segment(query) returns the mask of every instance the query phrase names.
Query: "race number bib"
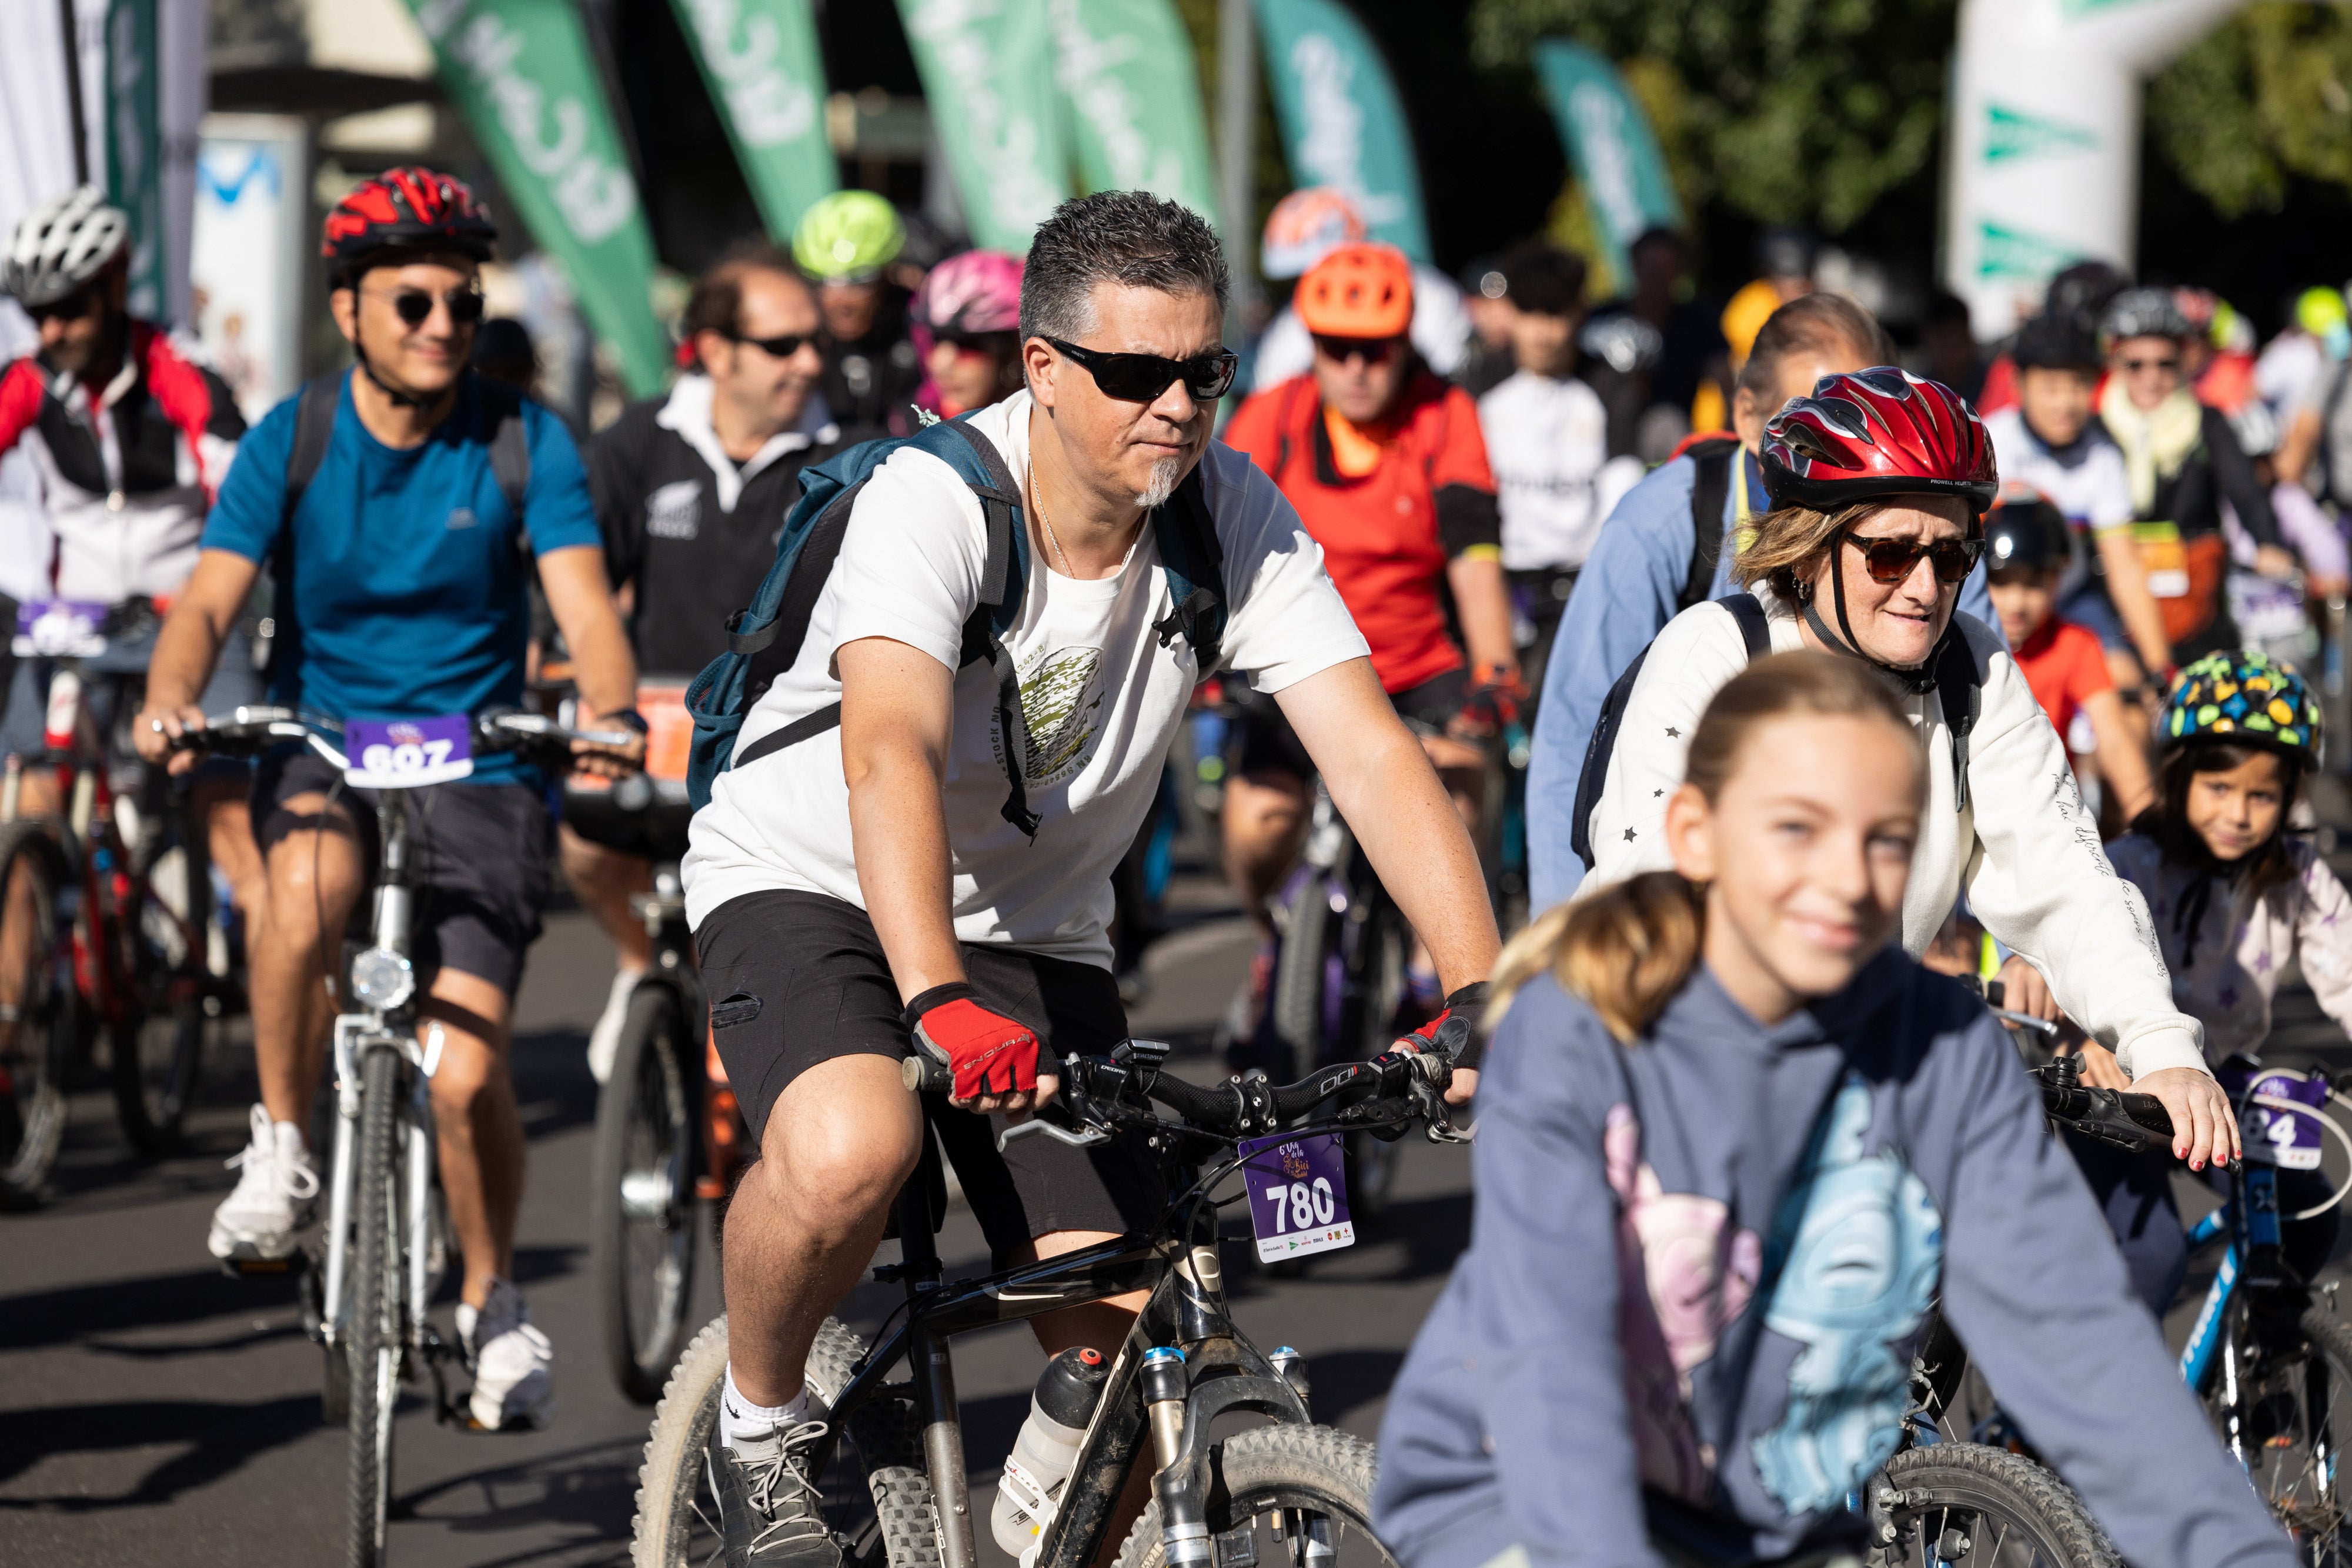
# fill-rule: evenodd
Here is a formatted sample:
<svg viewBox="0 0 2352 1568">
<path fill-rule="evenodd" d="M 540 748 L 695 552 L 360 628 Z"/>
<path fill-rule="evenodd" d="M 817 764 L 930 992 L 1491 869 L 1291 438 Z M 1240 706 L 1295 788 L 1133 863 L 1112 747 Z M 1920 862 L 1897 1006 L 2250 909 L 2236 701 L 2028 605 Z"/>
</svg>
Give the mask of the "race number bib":
<svg viewBox="0 0 2352 1568">
<path fill-rule="evenodd" d="M 381 722 L 351 720 L 345 726 L 345 747 L 350 765 L 346 779 L 354 787 L 372 789 L 413 789 L 465 779 L 474 767 L 470 752 L 471 719 L 463 714 L 419 719 Z"/>
<path fill-rule="evenodd" d="M 1351 1246 L 1356 1237 L 1348 1212 L 1343 1135 L 1334 1132 L 1300 1138 L 1278 1136 L 1245 1141 L 1239 1145 L 1259 1259 L 1266 1262 Z"/>
<path fill-rule="evenodd" d="M 2268 1070 L 2254 1074 L 2245 1087 L 2241 1113 L 2242 1144 L 2246 1160 L 2290 1170 L 2312 1170 L 2319 1168 L 2324 1133 L 2315 1121 L 2327 1102 L 2327 1085 L 2324 1079 L 2287 1070 Z M 2308 1113 L 2252 1103 L 2254 1095 L 2311 1107 Z"/>
<path fill-rule="evenodd" d="M 26 601 L 18 606 L 11 652 L 18 657 L 97 657 L 107 651 L 104 631 L 109 611 L 105 604 L 50 600 Z"/>
</svg>

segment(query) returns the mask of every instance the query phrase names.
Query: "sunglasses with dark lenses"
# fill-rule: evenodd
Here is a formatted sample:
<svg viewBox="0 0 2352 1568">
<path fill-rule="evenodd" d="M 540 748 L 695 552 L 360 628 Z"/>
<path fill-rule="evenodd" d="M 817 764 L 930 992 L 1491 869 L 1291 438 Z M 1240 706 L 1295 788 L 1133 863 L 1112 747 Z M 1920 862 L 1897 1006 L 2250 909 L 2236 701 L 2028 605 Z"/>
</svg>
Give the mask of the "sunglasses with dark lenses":
<svg viewBox="0 0 2352 1568">
<path fill-rule="evenodd" d="M 1984 541 L 1979 538 L 1927 541 L 1906 538 L 1867 538 L 1845 532 L 1843 538 L 1863 553 L 1869 578 L 1882 585 L 1898 584 L 1908 579 L 1923 556 L 1930 559 L 1937 582 L 1948 586 L 1961 583 L 1984 550 Z"/>
<path fill-rule="evenodd" d="M 412 329 L 423 326 L 431 317 L 436 297 L 427 291 L 417 289 L 400 289 L 389 295 L 393 307 L 400 319 Z M 484 318 L 486 306 L 483 295 L 476 290 L 460 287 L 439 297 L 447 308 L 452 323 L 459 328 L 478 325 Z"/>
<path fill-rule="evenodd" d="M 1384 364 L 1394 356 L 1402 344 L 1397 339 L 1363 339 L 1318 335 L 1313 337 L 1317 352 L 1337 363 L 1344 364 L 1352 358 L 1360 357 L 1370 365 Z"/>
<path fill-rule="evenodd" d="M 89 315 L 96 307 L 95 291 L 86 287 L 58 300 L 42 305 L 26 307 L 26 313 L 37 324 L 52 319 L 67 321 L 79 320 Z"/>
<path fill-rule="evenodd" d="M 757 347 L 772 357 L 782 360 L 794 356 L 812 339 L 810 334 L 786 335 L 766 338 L 756 338 L 730 331 L 725 334 L 730 341 Z"/>
<path fill-rule="evenodd" d="M 1155 355 L 1097 351 L 1049 337 L 1043 340 L 1061 354 L 1087 369 L 1105 395 L 1122 401 L 1147 403 L 1157 400 L 1171 382 L 1181 381 L 1192 398 L 1202 402 L 1218 400 L 1229 391 L 1237 372 L 1238 359 L 1231 350 L 1222 349 L 1182 361 Z"/>
<path fill-rule="evenodd" d="M 2167 371 L 2178 371 L 2180 362 L 2178 358 L 2168 357 L 2164 358 L 2126 358 L 2121 361 L 2123 368 L 2128 372 L 2137 373 L 2144 371 L 2156 370 Z"/>
</svg>

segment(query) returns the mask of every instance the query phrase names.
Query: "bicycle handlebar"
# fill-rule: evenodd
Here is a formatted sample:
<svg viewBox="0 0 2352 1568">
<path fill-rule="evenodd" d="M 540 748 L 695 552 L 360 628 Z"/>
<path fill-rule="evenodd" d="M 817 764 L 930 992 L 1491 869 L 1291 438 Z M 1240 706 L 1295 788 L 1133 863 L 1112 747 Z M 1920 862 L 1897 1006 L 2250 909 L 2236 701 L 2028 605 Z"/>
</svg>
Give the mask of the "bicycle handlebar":
<svg viewBox="0 0 2352 1568">
<path fill-rule="evenodd" d="M 2073 1057 L 2061 1057 L 2046 1067 L 2035 1070 L 2046 1113 L 2053 1119 L 2104 1142 L 2132 1150 L 2168 1147 L 2175 1132 L 2172 1122 L 2161 1102 L 2152 1095 L 2086 1087 L 2080 1083 Z"/>
</svg>

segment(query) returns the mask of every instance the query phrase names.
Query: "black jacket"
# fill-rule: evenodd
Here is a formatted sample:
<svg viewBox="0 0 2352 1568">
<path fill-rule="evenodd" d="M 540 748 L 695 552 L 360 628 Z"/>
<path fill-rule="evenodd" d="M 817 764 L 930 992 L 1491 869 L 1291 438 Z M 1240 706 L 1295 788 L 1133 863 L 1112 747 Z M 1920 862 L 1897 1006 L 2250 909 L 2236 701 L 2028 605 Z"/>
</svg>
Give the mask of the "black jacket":
<svg viewBox="0 0 2352 1568">
<path fill-rule="evenodd" d="M 709 423 L 710 386 L 706 377 L 688 375 L 667 396 L 634 403 L 588 446 L 590 476 L 614 588 L 635 583 L 632 638 L 640 672 L 646 676 L 690 677 L 726 648 L 726 619 L 749 601 L 772 562 L 783 523 L 801 495 L 798 473 L 836 449 L 841 434 L 822 397 L 814 397 L 799 429 L 776 436 L 751 461 L 739 465 L 727 458 Z"/>
</svg>

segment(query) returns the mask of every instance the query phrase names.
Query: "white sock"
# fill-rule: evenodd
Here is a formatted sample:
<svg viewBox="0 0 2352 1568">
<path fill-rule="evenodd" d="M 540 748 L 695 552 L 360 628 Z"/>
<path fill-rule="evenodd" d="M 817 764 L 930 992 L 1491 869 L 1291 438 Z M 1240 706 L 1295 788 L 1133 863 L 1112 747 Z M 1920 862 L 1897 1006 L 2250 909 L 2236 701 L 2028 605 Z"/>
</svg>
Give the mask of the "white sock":
<svg viewBox="0 0 2352 1568">
<path fill-rule="evenodd" d="M 733 1378 L 730 1362 L 724 1383 L 720 1417 L 721 1442 L 747 1458 L 758 1451 L 772 1451 L 781 1442 L 782 1430 L 807 1418 L 809 1403 L 805 1385 L 793 1399 L 780 1406 L 764 1406 L 754 1404 L 742 1394 Z"/>
</svg>

